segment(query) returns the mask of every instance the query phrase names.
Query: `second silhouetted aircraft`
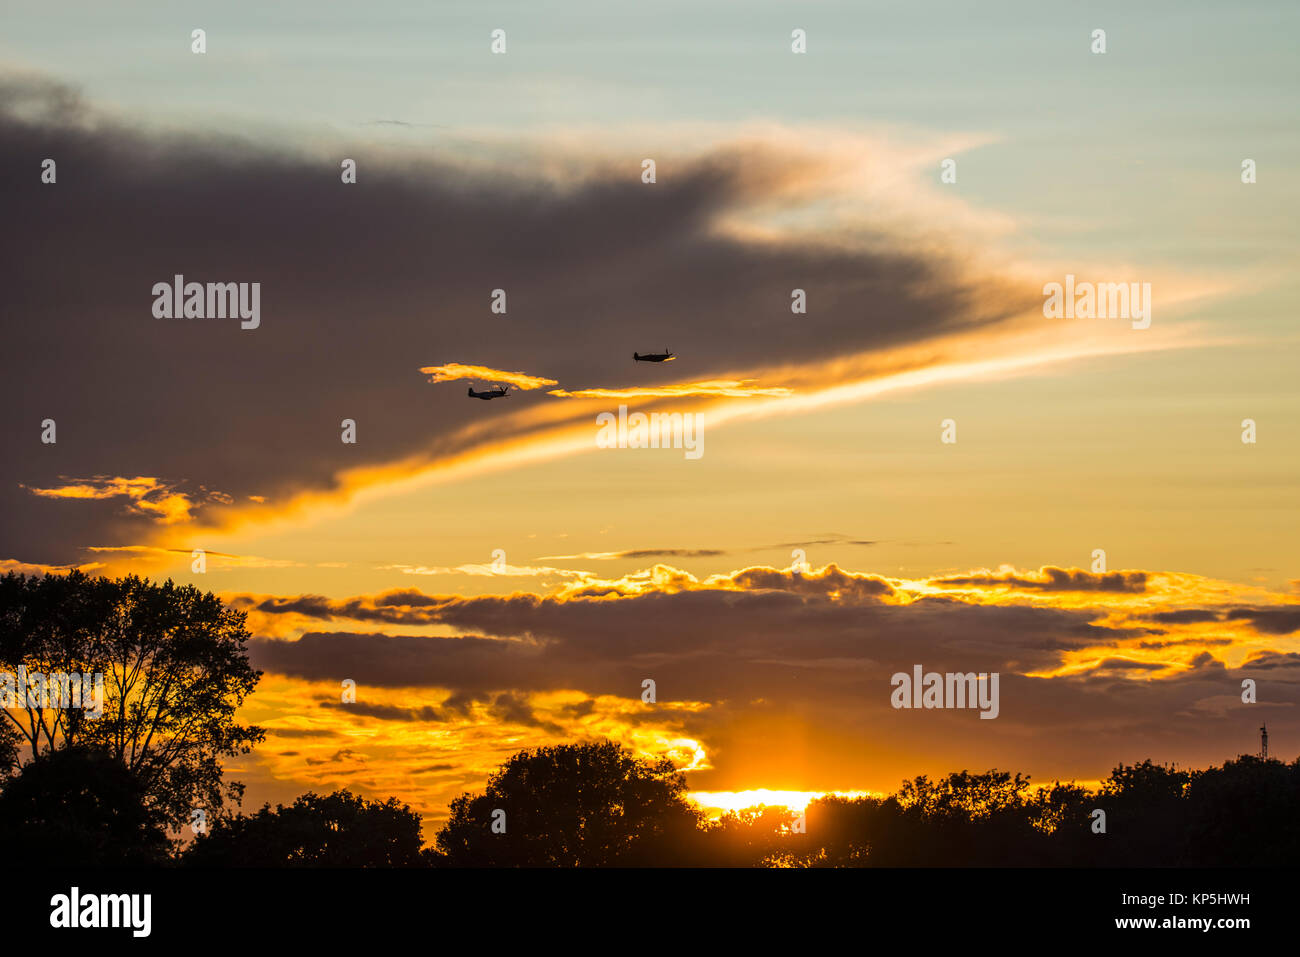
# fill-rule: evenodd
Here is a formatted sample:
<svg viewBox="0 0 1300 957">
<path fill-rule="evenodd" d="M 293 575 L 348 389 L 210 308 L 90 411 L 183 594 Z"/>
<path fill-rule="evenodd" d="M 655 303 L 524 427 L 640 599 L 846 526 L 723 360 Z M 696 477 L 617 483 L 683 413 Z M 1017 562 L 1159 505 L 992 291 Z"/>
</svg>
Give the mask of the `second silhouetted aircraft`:
<svg viewBox="0 0 1300 957">
<path fill-rule="evenodd" d="M 468 396 L 471 397 L 484 400 L 488 400 L 508 396 L 510 385 L 477 392 L 471 387 L 468 388 Z"/>
<path fill-rule="evenodd" d="M 634 351 L 634 361 L 657 362 L 661 362 L 670 361 L 676 358 L 670 350 L 666 350 L 662 353 L 657 353 L 640 354 Z"/>
</svg>

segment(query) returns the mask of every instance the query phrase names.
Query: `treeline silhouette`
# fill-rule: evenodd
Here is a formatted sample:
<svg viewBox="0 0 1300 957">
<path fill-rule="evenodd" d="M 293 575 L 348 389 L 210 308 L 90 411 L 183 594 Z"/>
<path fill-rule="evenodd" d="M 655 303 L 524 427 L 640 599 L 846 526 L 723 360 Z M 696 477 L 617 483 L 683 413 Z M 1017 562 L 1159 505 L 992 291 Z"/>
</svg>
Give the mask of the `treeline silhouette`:
<svg viewBox="0 0 1300 957">
<path fill-rule="evenodd" d="M 521 750 L 492 775 L 483 792 L 457 797 L 432 846 L 423 846 L 420 816 L 396 798 L 372 802 L 343 790 L 327 795 L 303 794 L 290 805 L 219 817 L 196 837 L 182 843 L 150 809 L 132 772 L 111 756 L 75 748 L 27 765 L 0 790 L 0 846 L 47 865 L 173 865 L 199 867 L 571 867 L 634 866 L 820 867 L 1285 866 L 1300 860 L 1300 764 L 1245 756 L 1205 770 L 1186 771 L 1151 763 L 1117 767 L 1098 790 L 1060 783 L 1034 789 L 1026 776 L 999 771 L 955 773 L 934 781 L 919 776 L 885 798 L 827 796 L 809 804 L 802 817 L 787 807 L 760 806 L 708 820 L 687 796 L 685 781 L 669 762 L 644 760 L 611 741 Z M 1105 832 L 1099 832 L 1097 810 L 1105 813 Z"/>
<path fill-rule="evenodd" d="M 225 779 L 222 759 L 247 753 L 264 738 L 264 729 L 237 723 L 236 712 L 262 676 L 247 661 L 245 614 L 190 586 L 161 585 L 133 576 L 113 580 L 73 573 L 0 577 L 0 673 L 103 674 L 102 714 L 26 695 L 0 712 L 0 845 L 24 862 L 74 866 L 175 865 L 201 867 L 1002 866 L 1282 866 L 1300 861 L 1300 764 L 1246 757 L 1193 772 L 1155 764 L 1119 765 L 1096 791 L 1062 782 L 1036 789 L 1021 773 L 961 771 L 935 781 L 919 776 L 885 798 L 823 797 L 799 815 L 784 807 L 756 807 L 709 821 L 688 798 L 684 776 L 667 760 L 644 760 L 610 740 L 519 751 L 489 777 L 483 792 L 456 797 L 430 847 L 424 845 L 419 815 L 396 798 L 373 802 L 346 791 L 302 794 L 290 804 L 236 814 L 243 785 Z"/>
</svg>

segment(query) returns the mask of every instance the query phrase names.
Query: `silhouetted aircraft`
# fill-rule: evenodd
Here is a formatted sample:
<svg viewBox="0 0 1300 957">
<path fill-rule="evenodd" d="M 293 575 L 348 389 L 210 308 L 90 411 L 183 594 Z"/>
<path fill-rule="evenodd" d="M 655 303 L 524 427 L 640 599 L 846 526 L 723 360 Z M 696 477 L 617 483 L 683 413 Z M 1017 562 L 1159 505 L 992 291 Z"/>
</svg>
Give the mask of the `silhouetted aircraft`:
<svg viewBox="0 0 1300 957">
<path fill-rule="evenodd" d="M 634 352 L 634 361 L 659 362 L 670 361 L 676 358 L 670 350 L 666 350 L 662 353 L 649 353 L 644 355 Z"/>
<path fill-rule="evenodd" d="M 507 383 L 507 385 L 493 389 L 485 390 L 481 392 L 477 392 L 470 386 L 468 390 L 468 396 L 471 397 L 484 400 L 489 400 L 500 397 L 507 397 L 510 387 Z"/>
</svg>

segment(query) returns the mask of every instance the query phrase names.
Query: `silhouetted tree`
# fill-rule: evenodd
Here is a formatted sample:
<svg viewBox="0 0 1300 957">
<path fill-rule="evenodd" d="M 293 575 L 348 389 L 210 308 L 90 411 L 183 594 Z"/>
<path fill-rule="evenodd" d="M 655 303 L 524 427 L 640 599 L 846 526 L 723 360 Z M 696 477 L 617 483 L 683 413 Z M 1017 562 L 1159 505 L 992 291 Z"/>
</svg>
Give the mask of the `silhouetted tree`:
<svg viewBox="0 0 1300 957">
<path fill-rule="evenodd" d="M 219 820 L 206 834 L 196 837 L 183 856 L 184 864 L 201 867 L 410 867 L 423 863 L 420 818 L 410 807 L 391 797 L 386 802 L 368 801 L 343 789 L 323 797 L 310 792 L 300 796 L 290 806 L 278 805 L 273 811 L 268 804 L 252 816 L 237 815 Z"/>
<path fill-rule="evenodd" d="M 166 860 L 170 844 L 159 813 L 147 805 L 144 783 L 118 759 L 99 751 L 71 747 L 26 764 L 20 774 L 8 781 L 0 795 L 0 845 L 11 860 L 59 866 L 133 866 L 159 864 Z"/>
<path fill-rule="evenodd" d="M 1058 782 L 1033 792 L 1028 801 L 1028 811 L 1038 847 L 1038 860 L 1030 862 L 1043 866 L 1087 866 L 1096 864 L 1106 856 L 1105 836 L 1092 833 L 1093 811 L 1099 807 L 1097 792 L 1078 785 Z"/>
<path fill-rule="evenodd" d="M 895 798 L 881 799 L 868 796 L 853 798 L 836 795 L 827 795 L 810 803 L 805 810 L 806 835 L 792 843 L 805 845 L 796 851 L 803 866 L 838 867 L 869 866 L 881 857 L 880 844 L 887 839 L 887 829 L 897 821 L 901 810 Z"/>
<path fill-rule="evenodd" d="M 925 775 L 904 783 L 898 794 L 882 805 L 888 819 L 873 840 L 873 851 L 867 862 L 879 866 L 1001 866 L 1024 863 L 1033 848 L 1032 829 L 1025 806 L 1024 795 L 1030 785 L 1029 778 L 995 770 L 983 773 L 957 772 L 932 783 Z"/>
<path fill-rule="evenodd" d="M 1300 856 L 1300 760 L 1291 765 L 1244 756 L 1221 766 L 1189 772 L 1148 762 L 1118 766 L 1097 791 L 1062 782 L 1032 790 L 1026 777 L 997 771 L 953 774 L 934 782 L 923 776 L 904 783 L 896 794 L 883 798 L 829 796 L 813 801 L 805 810 L 806 834 L 794 833 L 758 809 L 725 816 L 708 829 L 707 861 L 718 863 L 756 865 L 852 866 L 1292 866 Z M 1094 810 L 1106 811 L 1107 832 L 1093 832 Z"/>
<path fill-rule="evenodd" d="M 1179 866 L 1183 864 L 1186 836 L 1186 791 L 1191 779 L 1190 773 L 1154 763 L 1148 759 L 1136 765 L 1118 765 L 1103 784 L 1095 805 L 1106 812 L 1106 835 L 1096 835 L 1094 843 L 1099 851 L 1092 861 L 1101 866 Z"/>
<path fill-rule="evenodd" d="M 695 850 L 701 813 L 685 794 L 685 780 L 668 759 L 653 761 L 641 759 L 611 741 L 530 749 L 513 755 L 489 779 L 484 794 L 465 794 L 451 802 L 450 818 L 437 837 L 437 845 L 451 865 L 550 866 L 661 865 L 687 863 Z M 493 822 L 504 823 L 504 833 L 494 833 Z"/>
<path fill-rule="evenodd" d="M 13 723 L 0 718 L 0 781 L 19 771 L 19 747 L 21 740 L 21 736 Z"/>
<path fill-rule="evenodd" d="M 19 664 L 36 673 L 103 673 L 104 683 L 103 715 L 95 720 L 82 708 L 29 706 L 22 688 L 18 709 L 4 712 L 37 763 L 60 749 L 84 747 L 102 751 L 121 761 L 146 788 L 146 801 L 174 828 L 188 824 L 192 808 L 206 808 L 210 820 L 220 816 L 225 799 L 239 800 L 243 786 L 222 781 L 221 758 L 245 753 L 264 737 L 261 729 L 236 723 L 235 712 L 261 676 L 247 662 L 245 614 L 223 606 L 215 596 L 169 581 L 161 586 L 134 576 L 116 580 L 74 573 L 28 577 L 10 573 L 0 580 L 0 670 L 15 672 Z"/>
<path fill-rule="evenodd" d="M 798 815 L 789 807 L 760 805 L 733 812 L 728 812 L 707 826 L 703 838 L 709 847 L 707 860 L 710 865 L 741 867 L 774 866 L 795 863 L 792 828 Z"/>
<path fill-rule="evenodd" d="M 1249 866 L 1294 867 L 1300 859 L 1300 759 L 1288 765 L 1278 760 L 1265 760 L 1245 754 L 1221 766 L 1193 772 L 1187 788 L 1183 862 L 1190 866 Z"/>
<path fill-rule="evenodd" d="M 1246 758 L 1192 773 L 1151 763 L 1117 766 L 1098 790 L 1061 782 L 1033 789 L 1027 776 L 1000 771 L 954 773 L 933 781 L 923 776 L 904 782 L 897 793 L 883 798 L 826 796 L 807 805 L 802 832 L 792 826 L 798 815 L 788 808 L 760 806 L 730 813 L 707 825 L 685 802 L 679 776 L 663 761 L 650 774 L 628 754 L 609 743 L 565 746 L 517 754 L 493 776 L 484 795 L 464 795 L 453 802 L 451 819 L 438 836 L 438 862 L 447 865 L 695 864 L 734 866 L 1285 866 L 1300 858 L 1300 765 Z M 628 801 L 629 777 L 638 793 L 660 774 L 679 779 L 669 790 L 672 826 L 636 827 L 646 817 L 644 798 Z M 1106 810 L 1107 832 L 1093 832 L 1094 810 Z M 491 826 L 494 810 L 504 811 L 505 833 L 494 834 Z"/>
</svg>

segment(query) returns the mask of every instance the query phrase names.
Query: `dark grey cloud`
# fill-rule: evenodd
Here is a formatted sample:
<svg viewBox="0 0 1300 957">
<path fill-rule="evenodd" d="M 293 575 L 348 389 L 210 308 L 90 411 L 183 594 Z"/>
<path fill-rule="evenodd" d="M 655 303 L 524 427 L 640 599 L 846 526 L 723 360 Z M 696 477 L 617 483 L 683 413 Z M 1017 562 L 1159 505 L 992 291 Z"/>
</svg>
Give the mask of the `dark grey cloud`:
<svg viewBox="0 0 1300 957">
<path fill-rule="evenodd" d="M 1196 646 L 1227 646 L 1233 643 L 1231 638 L 1208 638 L 1195 637 L 1182 639 L 1145 641 L 1139 643 L 1138 647 L 1145 650 L 1154 650 L 1191 645 Z"/>
<path fill-rule="evenodd" d="M 1144 617 L 1149 620 L 1161 623 L 1176 624 L 1202 623 L 1220 621 L 1244 621 L 1261 633 L 1275 635 L 1288 635 L 1300 629 L 1300 606 L 1262 608 L 1246 607 L 1223 610 L 1199 609 L 1185 609 L 1154 613 Z"/>
<path fill-rule="evenodd" d="M 636 549 L 620 552 L 612 557 L 632 559 L 672 557 L 711 557 L 725 555 L 726 551 L 715 549 L 697 549 L 649 548 L 647 549 Z"/>
<path fill-rule="evenodd" d="M 443 156 L 398 161 L 357 141 L 327 159 L 303 157 L 230 137 L 136 131 L 97 117 L 59 84 L 10 78 L 0 82 L 0 253 L 6 264 L 6 347 L 0 357 L 0 511 L 0 558 L 53 563 L 86 559 L 77 547 L 141 542 L 154 525 L 121 499 L 52 500 L 28 492 L 94 476 L 151 476 L 194 500 L 202 516 L 227 497 L 240 505 L 257 495 L 276 502 L 303 490 L 331 490 L 341 469 L 461 451 L 472 440 L 455 436 L 462 427 L 553 399 L 521 392 L 508 410 L 466 401 L 460 384 L 429 385 L 416 369 L 429 363 L 462 362 L 547 376 L 570 388 L 632 386 L 669 375 L 704 379 L 770 364 L 810 362 L 922 341 L 946 332 L 993 325 L 1038 302 L 1036 291 L 1003 289 L 988 277 L 973 283 L 955 259 L 906 250 L 891 236 L 862 237 L 876 253 L 798 239 L 749 242 L 714 229 L 720 217 L 765 200 L 789 174 L 792 161 L 761 149 L 727 149 L 674 163 L 652 188 L 641 184 L 636 161 L 619 170 L 597 163 L 561 184 L 528 173 L 539 165 L 521 148 L 516 172 L 504 173 Z M 154 319 L 152 286 L 179 273 L 194 282 L 261 282 L 261 328 L 243 331 L 236 320 Z M 669 343 L 681 357 L 671 371 L 633 366 L 629 353 Z M 790 323 L 788 302 L 793 286 L 815 290 L 816 308 Z M 488 296 L 495 287 L 508 290 L 509 315 L 491 316 Z M 341 184 L 339 161 L 358 160 L 358 184 Z M 343 418 L 358 422 L 358 445 L 338 441 Z M 40 444 L 40 422 L 57 420 L 58 444 Z M 40 183 L 41 161 L 57 160 L 57 185 Z M 491 440 L 534 427 L 507 424 Z"/>
<path fill-rule="evenodd" d="M 372 704 L 361 702 L 345 703 L 330 701 L 321 702 L 321 707 L 334 708 L 349 714 L 356 714 L 388 721 L 415 722 L 439 722 L 446 720 L 443 711 L 437 708 L 426 706 L 411 708 L 404 708 L 396 706 Z"/>
<path fill-rule="evenodd" d="M 1117 671 L 1144 671 L 1157 672 L 1165 669 L 1166 665 L 1159 662 L 1147 662 L 1121 658 L 1105 658 L 1093 665 L 1093 670 L 1098 672 Z"/>
<path fill-rule="evenodd" d="M 1213 610 L 1203 609 L 1180 609 L 1171 611 L 1158 612 L 1145 616 L 1148 620 L 1168 624 L 1178 624 L 1201 623 L 1220 620 L 1220 613 Z"/>
<path fill-rule="evenodd" d="M 822 545 L 837 545 L 870 546 L 880 543 L 873 540 L 852 539 L 846 536 L 836 536 L 821 538 L 804 541 L 799 541 L 783 543 L 751 549 L 755 551 L 804 547 Z"/>
<path fill-rule="evenodd" d="M 645 678 L 656 680 L 658 702 L 620 715 L 629 724 L 669 726 L 706 743 L 715 770 L 692 777 L 695 788 L 732 787 L 769 773 L 778 785 L 795 766 L 835 770 L 797 778 L 805 786 L 837 787 L 871 778 L 875 760 L 897 761 L 898 753 L 922 754 L 938 768 L 1012 766 L 1033 769 L 1036 777 L 1104 775 L 1117 762 L 1155 758 L 1197 764 L 1251 750 L 1255 730 L 1265 718 L 1282 754 L 1300 732 L 1300 654 L 1263 653 L 1232 669 L 1206 651 L 1173 671 L 1161 662 L 1134 662 L 1118 650 L 1121 639 L 1141 638 L 1147 629 L 1094 625 L 1105 610 L 980 604 L 933 596 L 898 604 L 845 587 L 836 568 L 822 580 L 774 570 L 741 572 L 754 590 L 716 588 L 562 601 L 534 596 L 438 597 L 409 605 L 410 622 L 448 624 L 465 634 L 446 638 L 312 631 L 297 641 L 254 640 L 250 651 L 259 668 L 311 680 L 357 679 L 360 687 L 430 689 L 427 709 L 417 698 L 394 712 L 398 720 L 438 719 L 472 701 L 497 718 L 560 732 L 530 711 L 529 693 L 563 690 L 583 691 L 588 700 L 559 710 L 555 721 L 592 714 L 601 695 L 637 701 Z M 1001 715 L 985 722 L 969 711 L 894 710 L 889 703 L 891 675 L 918 664 L 928 671 L 999 672 Z M 1065 662 L 1067 653 L 1087 648 L 1115 648 L 1078 672 L 1043 678 Z M 1249 676 L 1259 683 L 1259 705 L 1240 702 L 1241 680 Z M 338 606 L 363 609 L 379 602 L 379 597 L 342 600 Z M 706 710 L 690 710 L 685 702 L 706 702 Z"/>
<path fill-rule="evenodd" d="M 1278 635 L 1288 635 L 1300 629 L 1300 605 L 1292 608 L 1279 609 L 1275 608 L 1243 608 L 1230 610 L 1225 617 L 1229 620 L 1243 620 L 1249 622 L 1253 628 L 1265 634 Z"/>
<path fill-rule="evenodd" d="M 1243 670 L 1249 671 L 1254 670 L 1273 670 L 1277 669 L 1290 670 L 1300 666 L 1300 653 L 1286 653 L 1269 651 L 1254 655 L 1243 664 Z"/>
<path fill-rule="evenodd" d="M 540 556 L 537 560 L 616 560 L 631 559 L 716 557 L 824 545 L 872 546 L 880 543 L 873 540 L 854 539 L 844 535 L 834 534 L 830 536 L 808 540 L 741 548 L 691 548 L 651 547 L 604 552 L 593 552 L 576 554 Z"/>
<path fill-rule="evenodd" d="M 1129 638 L 1135 631 L 1091 624 L 1094 613 L 1082 610 L 968 604 L 944 598 L 920 598 L 904 606 L 879 602 L 887 586 L 868 576 L 852 576 L 832 566 L 821 578 L 751 568 L 733 576 L 745 590 L 713 588 L 609 598 L 563 600 L 526 595 L 440 598 L 430 606 L 388 609 L 391 624 L 441 624 L 463 633 L 455 637 L 416 637 L 312 630 L 296 641 L 255 640 L 250 647 L 257 666 L 309 680 L 355 679 L 359 685 L 448 687 L 473 700 L 488 700 L 505 690 L 539 691 L 575 688 L 596 695 L 631 696 L 644 677 L 663 677 L 661 700 L 715 700 L 782 695 L 792 673 L 818 676 L 813 684 L 854 686 L 866 674 L 887 675 L 918 662 L 945 670 L 993 670 L 1013 664 L 1026 670 L 1058 664 L 1062 651 Z M 374 600 L 355 598 L 332 602 L 273 602 L 269 608 L 315 608 L 323 618 L 340 619 L 343 610 L 369 621 Z M 370 708 L 396 720 L 442 720 L 439 708 L 408 709 L 327 703 L 342 710 Z M 510 702 L 494 701 L 504 714 Z"/>
<path fill-rule="evenodd" d="M 1147 573 L 1140 571 L 1121 571 L 1106 573 L 1094 573 L 1081 570 L 1046 566 L 1037 578 L 1014 574 L 965 576 L 936 579 L 936 584 L 954 587 L 967 586 L 1003 586 L 1021 589 L 1054 592 L 1087 591 L 1140 593 L 1146 591 Z"/>
<path fill-rule="evenodd" d="M 364 762 L 365 758 L 352 749 L 348 748 L 344 748 L 337 751 L 332 755 L 326 758 L 319 759 L 310 757 L 305 758 L 306 763 L 311 766 L 315 766 L 340 763 L 350 760 L 354 760 Z"/>
</svg>

